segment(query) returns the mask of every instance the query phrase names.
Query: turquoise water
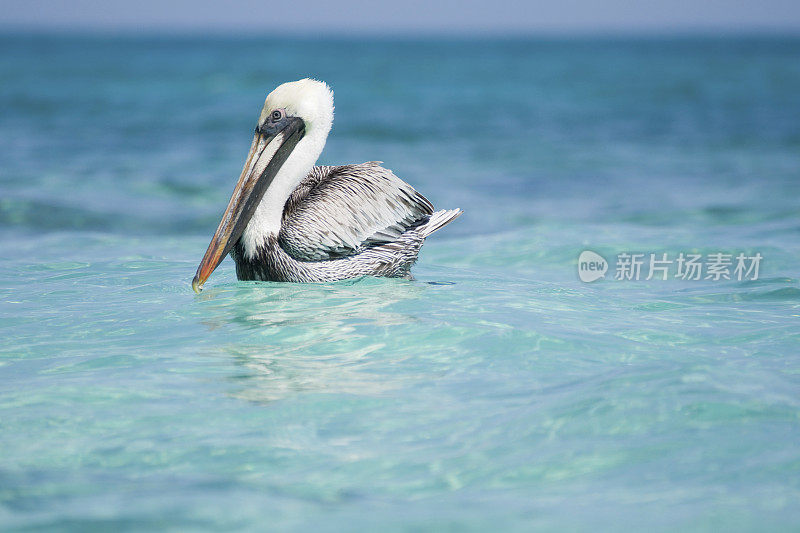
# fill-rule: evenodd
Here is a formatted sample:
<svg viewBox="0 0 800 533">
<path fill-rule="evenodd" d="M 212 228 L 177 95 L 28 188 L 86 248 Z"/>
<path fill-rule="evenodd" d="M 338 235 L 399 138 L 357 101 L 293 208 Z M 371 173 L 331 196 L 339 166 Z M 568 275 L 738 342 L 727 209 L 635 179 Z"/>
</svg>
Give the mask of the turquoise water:
<svg viewBox="0 0 800 533">
<path fill-rule="evenodd" d="M 1 529 L 218 530 L 616 530 L 791 530 L 800 524 L 800 200 L 800 39 L 742 39 L 466 41 L 317 41 L 9 36 L 0 38 L 0 523 Z M 462 207 L 466 214 L 426 243 L 412 281 L 371 279 L 319 285 L 236 282 L 232 261 L 225 260 L 199 296 L 188 285 L 238 176 L 264 96 L 275 84 L 309 75 L 327 80 L 336 92 L 337 117 L 322 163 L 381 160 L 442 208 Z M 758 279 L 702 280 L 615 280 L 615 256 L 622 253 L 762 254 Z M 605 278 L 589 284 L 578 280 L 578 254 L 595 250 L 611 263 Z"/>
</svg>

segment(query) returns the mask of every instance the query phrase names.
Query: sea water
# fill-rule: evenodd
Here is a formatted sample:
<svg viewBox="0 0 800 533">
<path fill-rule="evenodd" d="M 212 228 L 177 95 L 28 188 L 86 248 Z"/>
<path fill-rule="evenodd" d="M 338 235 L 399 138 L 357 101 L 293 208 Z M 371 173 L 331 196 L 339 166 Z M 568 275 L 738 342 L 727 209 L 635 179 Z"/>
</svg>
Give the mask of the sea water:
<svg viewBox="0 0 800 533">
<path fill-rule="evenodd" d="M 688 530 L 794 529 L 800 519 L 800 38 L 701 38 L 502 40 L 265 40 L 257 38 L 5 35 L 0 44 L 0 528 L 71 530 L 462 530 L 597 529 Z M 465 215 L 427 240 L 413 280 L 368 279 L 309 285 L 237 281 L 230 258 L 222 263 L 198 296 L 189 285 L 239 174 L 264 97 L 276 84 L 309 76 L 327 81 L 335 90 L 336 118 L 321 164 L 379 160 L 441 208 L 462 208 Z M 580 281 L 578 258 L 586 250 L 605 260 L 605 274 L 591 283 Z M 701 279 L 678 275 L 679 254 L 701 256 Z M 705 279 L 713 255 L 731 256 L 727 277 Z M 758 272 L 735 272 L 737 255 L 761 258 Z M 651 255 L 671 261 L 668 272 L 648 278 Z M 623 269 L 625 253 L 641 259 L 641 273 Z"/>
</svg>

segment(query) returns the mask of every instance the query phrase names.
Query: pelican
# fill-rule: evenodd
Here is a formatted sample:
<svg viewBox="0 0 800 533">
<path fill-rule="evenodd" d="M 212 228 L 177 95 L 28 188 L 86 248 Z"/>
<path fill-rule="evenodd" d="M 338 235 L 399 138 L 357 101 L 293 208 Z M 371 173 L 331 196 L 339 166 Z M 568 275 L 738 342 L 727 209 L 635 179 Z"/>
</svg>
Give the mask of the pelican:
<svg viewBox="0 0 800 533">
<path fill-rule="evenodd" d="M 224 214 L 192 281 L 192 287 L 197 293 L 228 252 L 235 259 L 237 279 L 290 282 L 326 282 L 366 276 L 410 278 L 410 270 L 425 239 L 460 215 L 461 209 L 435 211 L 428 200 L 379 162 L 333 166 L 315 166 L 332 127 L 334 107 L 332 90 L 323 82 L 310 79 L 281 84 L 267 96 L 244 167 Z"/>
</svg>

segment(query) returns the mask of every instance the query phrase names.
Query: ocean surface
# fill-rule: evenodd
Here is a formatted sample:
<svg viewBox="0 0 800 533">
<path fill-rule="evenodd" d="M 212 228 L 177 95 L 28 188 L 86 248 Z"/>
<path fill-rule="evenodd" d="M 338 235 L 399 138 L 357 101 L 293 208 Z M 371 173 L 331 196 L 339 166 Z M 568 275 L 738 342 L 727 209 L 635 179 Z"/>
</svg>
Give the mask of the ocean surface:
<svg viewBox="0 0 800 533">
<path fill-rule="evenodd" d="M 506 531 L 551 530 L 797 530 L 800 517 L 800 38 L 701 38 L 501 40 L 270 40 L 257 38 L 3 35 L 0 46 L 0 530 L 102 530 Z M 462 207 L 464 216 L 429 239 L 414 270 L 416 281 L 373 279 L 310 285 L 238 282 L 228 258 L 196 296 L 189 284 L 239 175 L 265 95 L 279 83 L 308 76 L 325 80 L 335 89 L 336 119 L 321 164 L 380 160 L 442 208 Z M 590 283 L 580 280 L 578 256 L 588 249 L 607 261 L 604 277 Z M 700 255 L 701 279 L 682 279 L 677 259 Z M 651 255 L 671 261 L 668 272 L 647 279 Z M 642 259 L 641 274 L 623 268 L 625 253 Z M 710 270 L 715 253 L 731 261 L 718 277 Z M 739 253 L 750 271 L 736 271 Z"/>
</svg>

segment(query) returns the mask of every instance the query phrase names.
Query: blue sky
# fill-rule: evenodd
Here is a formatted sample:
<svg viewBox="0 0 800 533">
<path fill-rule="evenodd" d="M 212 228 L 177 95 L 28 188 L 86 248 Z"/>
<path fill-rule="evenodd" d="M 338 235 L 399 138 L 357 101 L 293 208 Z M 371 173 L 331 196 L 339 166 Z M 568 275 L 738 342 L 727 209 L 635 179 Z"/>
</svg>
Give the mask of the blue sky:
<svg viewBox="0 0 800 533">
<path fill-rule="evenodd" d="M 228 0 L 213 1 L 201 0 L 0 0 L 0 27 L 80 30 L 123 31 L 231 32 L 267 34 L 303 33 L 379 33 L 470 34 L 479 33 L 502 34 L 556 33 L 728 32 L 785 32 L 800 33 L 800 0 L 567 0 L 544 2 L 513 0 L 398 0 L 391 2 L 360 0 Z"/>
</svg>

